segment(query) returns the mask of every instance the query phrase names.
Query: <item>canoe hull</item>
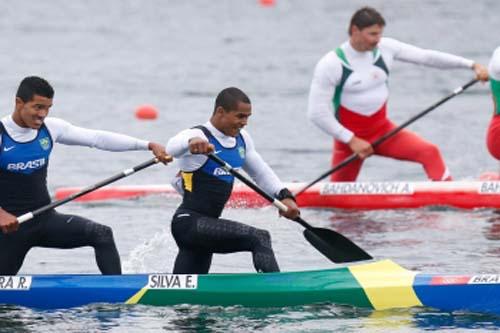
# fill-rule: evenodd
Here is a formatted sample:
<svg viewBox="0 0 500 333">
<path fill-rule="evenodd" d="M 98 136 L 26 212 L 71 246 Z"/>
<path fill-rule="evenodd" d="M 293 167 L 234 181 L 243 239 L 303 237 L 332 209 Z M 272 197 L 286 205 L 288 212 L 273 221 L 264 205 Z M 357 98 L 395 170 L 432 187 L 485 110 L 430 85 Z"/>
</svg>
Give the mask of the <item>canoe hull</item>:
<svg viewBox="0 0 500 333">
<path fill-rule="evenodd" d="M 383 209 L 416 208 L 430 206 L 447 206 L 466 209 L 483 208 L 500 208 L 500 181 L 487 181 L 439 182 L 391 182 L 321 183 L 315 185 L 296 198 L 299 207 L 354 209 Z M 122 186 L 106 187 L 90 193 L 77 200 L 84 202 L 124 199 L 154 194 L 160 194 L 177 197 L 178 195 L 170 185 L 145 185 L 141 186 Z M 236 184 L 228 204 L 232 207 L 244 207 L 248 208 L 265 206 L 269 204 L 266 200 L 249 188 L 242 184 Z M 77 192 L 82 188 L 60 188 L 55 193 L 56 198 L 61 199 Z M 306 184 L 302 183 L 289 183 L 285 185 L 293 192 L 299 191 Z"/>
<path fill-rule="evenodd" d="M 260 274 L 230 274 L 184 275 L 162 274 L 111 276 L 89 275 L 42 275 L 7 277 L 0 277 L 0 304 L 10 304 L 32 308 L 47 309 L 76 307 L 96 303 L 140 304 L 162 306 L 189 304 L 224 306 L 238 305 L 250 307 L 279 307 L 318 303 L 326 303 L 348 305 L 378 310 L 422 306 L 431 307 L 447 311 L 461 310 L 470 312 L 491 313 L 500 314 L 500 275 L 454 276 L 427 275 L 407 270 L 389 260 L 372 263 L 326 270 Z"/>
</svg>

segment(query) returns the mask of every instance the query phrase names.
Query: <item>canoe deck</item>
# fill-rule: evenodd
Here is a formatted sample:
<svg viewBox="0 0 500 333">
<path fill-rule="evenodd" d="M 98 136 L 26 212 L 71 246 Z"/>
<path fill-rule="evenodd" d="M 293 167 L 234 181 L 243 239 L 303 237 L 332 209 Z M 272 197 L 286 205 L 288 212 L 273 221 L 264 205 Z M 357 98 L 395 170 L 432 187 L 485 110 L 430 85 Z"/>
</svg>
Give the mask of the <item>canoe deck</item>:
<svg viewBox="0 0 500 333">
<path fill-rule="evenodd" d="M 90 275 L 52 275 L 0 276 L 0 304 L 8 304 L 41 309 L 68 308 L 88 305 L 94 303 L 117 303 L 165 306 L 180 304 L 192 304 L 221 306 L 238 305 L 250 307 L 279 307 L 318 303 L 329 303 L 355 306 L 378 310 L 419 306 L 425 306 L 447 311 L 459 310 L 463 311 L 500 314 L 500 275 L 435 275 L 423 274 L 405 269 L 390 260 L 384 260 L 366 264 L 323 270 L 259 274 L 255 273 L 235 274 L 185 275 L 161 274 L 147 274 L 112 276 Z"/>
</svg>

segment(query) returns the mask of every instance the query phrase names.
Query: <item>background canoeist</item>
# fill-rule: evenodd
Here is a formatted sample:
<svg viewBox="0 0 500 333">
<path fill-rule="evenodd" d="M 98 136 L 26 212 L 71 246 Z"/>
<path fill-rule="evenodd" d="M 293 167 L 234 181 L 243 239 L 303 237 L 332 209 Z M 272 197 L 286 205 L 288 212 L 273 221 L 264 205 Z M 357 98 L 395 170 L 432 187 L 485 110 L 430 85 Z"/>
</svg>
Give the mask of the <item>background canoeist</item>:
<svg viewBox="0 0 500 333">
<path fill-rule="evenodd" d="M 51 210 L 20 225 L 15 217 L 51 203 L 46 183 L 48 162 L 54 142 L 69 145 L 81 145 L 110 151 L 151 150 L 155 156 L 165 162 L 170 159 L 162 145 L 137 139 L 129 136 L 103 131 L 91 130 L 75 126 L 61 119 L 47 117 L 53 101 L 54 91 L 51 85 L 44 79 L 33 76 L 22 79 L 16 95 L 15 109 L 11 116 L 0 119 L 0 226 L 3 232 L 0 236 L 0 274 L 15 275 L 21 267 L 27 253 L 33 247 L 62 248 L 66 249 L 87 246 L 94 247 L 98 267 L 103 274 L 121 274 L 121 264 L 111 228 L 79 216 L 63 214 Z"/>
<path fill-rule="evenodd" d="M 493 54 L 489 64 L 489 72 L 491 89 L 493 97 L 494 109 L 493 116 L 490 122 L 487 134 L 487 146 L 489 151 L 492 156 L 498 160 L 500 160 L 500 47 L 497 47 Z"/>
<path fill-rule="evenodd" d="M 413 161 L 422 164 L 429 179 L 434 180 L 451 180 L 450 174 L 437 147 L 414 133 L 404 129 L 385 142 L 374 148 L 371 143 L 397 126 L 386 117 L 386 109 L 388 97 L 388 78 L 394 59 L 443 69 L 452 68 L 472 69 L 480 80 L 488 80 L 487 68 L 468 59 L 445 53 L 431 50 L 426 50 L 389 38 L 382 38 L 385 21 L 381 14 L 371 7 L 363 7 L 353 14 L 349 27 L 349 39 L 336 49 L 326 54 L 316 65 L 309 95 L 308 115 L 311 121 L 322 130 L 334 138 L 334 150 L 331 163 L 335 166 L 355 152 L 360 158 L 331 175 L 331 181 L 355 181 L 363 162 L 363 158 L 373 154 L 409 161 Z"/>
<path fill-rule="evenodd" d="M 233 87 L 222 90 L 217 96 L 213 113 L 209 121 L 203 125 L 182 131 L 168 141 L 167 150 L 175 157 L 179 158 L 181 172 L 180 177 L 183 200 L 174 215 L 171 229 L 179 249 L 173 273 L 208 273 L 211 265 L 213 253 L 230 253 L 244 251 L 252 252 L 255 269 L 261 272 L 278 272 L 279 268 L 272 248 L 270 235 L 268 231 L 233 221 L 219 218 L 232 191 L 234 176 L 207 158 L 206 154 L 212 152 L 236 168 L 242 168 L 260 185 L 269 193 L 273 193 L 279 199 L 290 209 L 281 215 L 293 220 L 300 214 L 292 194 L 284 186 L 272 170 L 255 150 L 252 137 L 243 129 L 252 113 L 251 103 L 247 95 L 239 89 Z"/>
</svg>

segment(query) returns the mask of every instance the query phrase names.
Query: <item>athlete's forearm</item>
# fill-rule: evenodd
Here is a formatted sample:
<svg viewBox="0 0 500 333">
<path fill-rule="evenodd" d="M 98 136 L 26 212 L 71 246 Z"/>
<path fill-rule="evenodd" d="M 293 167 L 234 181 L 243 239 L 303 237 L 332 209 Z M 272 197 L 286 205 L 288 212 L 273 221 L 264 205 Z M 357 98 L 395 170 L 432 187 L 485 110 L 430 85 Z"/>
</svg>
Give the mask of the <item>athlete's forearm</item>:
<svg viewBox="0 0 500 333">
<path fill-rule="evenodd" d="M 352 138 L 353 134 L 352 132 L 340 124 L 335 117 L 332 102 L 332 97 L 335 87 L 325 87 L 313 80 L 310 90 L 307 114 L 308 115 L 308 119 L 323 131 L 336 139 L 346 143 Z"/>
<path fill-rule="evenodd" d="M 88 147 L 111 151 L 147 150 L 149 142 L 125 135 L 106 131 L 88 129 L 72 125 L 72 124 L 60 119 L 53 118 L 46 120 L 47 126 L 57 142 L 62 144 L 71 145 L 87 146 Z"/>
<path fill-rule="evenodd" d="M 412 45 L 392 40 L 392 42 L 397 44 L 398 51 L 395 54 L 395 59 L 406 62 L 409 62 L 443 69 L 460 68 L 472 68 L 474 61 L 463 57 L 454 55 L 452 54 L 434 50 L 420 48 Z"/>
<path fill-rule="evenodd" d="M 167 142 L 166 149 L 173 157 L 178 158 L 188 153 L 189 151 L 189 140 L 196 137 L 199 137 L 207 140 L 207 139 L 203 132 L 199 129 L 187 129 L 182 131 L 173 137 Z"/>
</svg>

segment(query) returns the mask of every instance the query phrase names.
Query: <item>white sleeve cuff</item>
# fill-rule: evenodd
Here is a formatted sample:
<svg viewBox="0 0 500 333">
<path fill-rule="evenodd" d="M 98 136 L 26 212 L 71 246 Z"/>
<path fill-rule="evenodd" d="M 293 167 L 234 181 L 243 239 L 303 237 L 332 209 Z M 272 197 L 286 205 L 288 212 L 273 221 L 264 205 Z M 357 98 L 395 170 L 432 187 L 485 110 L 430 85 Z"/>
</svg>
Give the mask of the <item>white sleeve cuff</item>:
<svg viewBox="0 0 500 333">
<path fill-rule="evenodd" d="M 353 137 L 354 135 L 354 133 L 349 130 L 344 128 L 339 134 L 337 138 L 335 138 L 339 140 L 342 142 L 347 144 Z"/>
</svg>

